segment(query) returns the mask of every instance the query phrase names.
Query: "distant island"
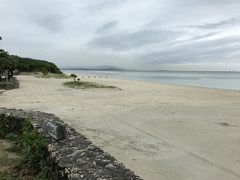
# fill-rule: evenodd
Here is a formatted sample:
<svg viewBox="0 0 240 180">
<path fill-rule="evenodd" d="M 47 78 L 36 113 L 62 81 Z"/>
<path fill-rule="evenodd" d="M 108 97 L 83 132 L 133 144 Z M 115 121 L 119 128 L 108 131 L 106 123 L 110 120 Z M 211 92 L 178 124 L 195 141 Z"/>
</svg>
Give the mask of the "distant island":
<svg viewBox="0 0 240 180">
<path fill-rule="evenodd" d="M 100 66 L 84 67 L 77 67 L 77 68 L 75 67 L 61 68 L 63 70 L 87 70 L 102 71 L 125 71 L 126 69 L 121 68 L 114 66 L 104 65 L 106 66 Z"/>
<path fill-rule="evenodd" d="M 63 70 L 87 70 L 92 71 L 90 70 L 95 71 L 130 71 L 143 72 L 147 72 L 162 71 L 170 71 L 168 70 L 148 70 L 132 69 L 128 69 L 120 67 L 113 66 L 109 65 L 102 65 L 104 66 L 99 66 L 83 67 L 76 67 L 60 68 Z"/>
</svg>

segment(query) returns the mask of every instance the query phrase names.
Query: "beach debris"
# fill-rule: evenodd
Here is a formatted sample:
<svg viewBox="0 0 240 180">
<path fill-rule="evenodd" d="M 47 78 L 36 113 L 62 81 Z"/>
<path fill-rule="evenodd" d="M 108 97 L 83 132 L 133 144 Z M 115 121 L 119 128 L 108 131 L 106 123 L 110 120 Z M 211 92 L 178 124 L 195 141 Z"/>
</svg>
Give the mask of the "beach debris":
<svg viewBox="0 0 240 180">
<path fill-rule="evenodd" d="M 47 128 L 49 136 L 50 135 L 57 140 L 61 139 L 65 137 L 65 127 L 64 125 L 60 123 L 55 121 L 56 122 L 52 121 L 50 121 L 47 124 Z"/>
<path fill-rule="evenodd" d="M 224 122 L 219 122 L 216 124 L 226 127 L 237 127 L 239 126 L 229 124 Z"/>
</svg>

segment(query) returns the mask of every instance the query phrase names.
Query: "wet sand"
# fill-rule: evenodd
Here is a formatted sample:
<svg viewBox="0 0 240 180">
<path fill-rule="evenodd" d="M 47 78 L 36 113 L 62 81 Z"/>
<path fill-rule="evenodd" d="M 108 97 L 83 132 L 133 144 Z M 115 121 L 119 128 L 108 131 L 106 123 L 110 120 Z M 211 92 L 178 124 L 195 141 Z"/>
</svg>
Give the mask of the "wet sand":
<svg viewBox="0 0 240 180">
<path fill-rule="evenodd" d="M 139 175 L 147 180 L 240 180 L 240 91 L 225 90 L 185 86 L 149 83 L 140 81 L 132 81 L 106 78 L 81 78 L 81 80 L 86 80 L 98 82 L 103 84 L 117 86 L 123 90 L 109 89 L 83 90 L 71 89 L 63 86 L 62 83 L 70 80 L 65 79 L 50 79 L 36 78 L 32 76 L 19 76 L 20 84 L 20 88 L 14 90 L 6 91 L 0 94 L 0 107 L 22 108 L 28 110 L 38 110 L 55 114 L 63 119 L 74 127 L 81 133 L 87 136 L 97 145 L 114 156 Z"/>
</svg>

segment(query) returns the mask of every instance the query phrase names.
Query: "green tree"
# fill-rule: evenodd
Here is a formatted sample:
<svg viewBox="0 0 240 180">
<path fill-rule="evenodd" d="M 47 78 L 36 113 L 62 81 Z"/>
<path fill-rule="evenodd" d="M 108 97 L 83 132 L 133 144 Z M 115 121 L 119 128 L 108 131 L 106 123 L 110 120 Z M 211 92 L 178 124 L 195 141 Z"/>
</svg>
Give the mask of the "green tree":
<svg viewBox="0 0 240 180">
<path fill-rule="evenodd" d="M 18 69 L 19 71 L 28 72 L 35 72 L 40 71 L 47 75 L 48 72 L 53 73 L 62 73 L 60 70 L 54 63 L 43 60 L 34 59 L 30 58 L 25 58 L 14 55 L 9 55 L 8 52 L 7 52 L 2 49 L 0 49 L 0 82 L 2 78 L 1 76 L 5 70 L 6 70 L 10 71 L 8 79 L 9 77 L 10 79 L 13 74 L 14 69 Z"/>
<path fill-rule="evenodd" d="M 11 76 L 7 78 L 11 78 L 11 77 L 13 74 L 14 68 L 15 70 L 18 66 L 19 65 L 17 60 L 16 60 L 12 58 L 11 57 L 8 53 L 9 52 L 7 52 L 2 49 L 0 49 L 0 80 L 3 78 L 1 77 L 2 73 L 6 70 L 9 70 L 11 73 L 8 75 Z"/>
</svg>

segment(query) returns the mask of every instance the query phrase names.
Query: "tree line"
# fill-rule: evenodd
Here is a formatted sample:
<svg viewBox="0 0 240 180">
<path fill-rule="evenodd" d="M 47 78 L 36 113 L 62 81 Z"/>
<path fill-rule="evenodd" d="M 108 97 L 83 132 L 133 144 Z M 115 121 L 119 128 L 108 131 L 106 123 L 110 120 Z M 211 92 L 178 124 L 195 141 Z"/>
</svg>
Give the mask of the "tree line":
<svg viewBox="0 0 240 180">
<path fill-rule="evenodd" d="M 62 73 L 60 70 L 54 63 L 43 60 L 34 59 L 30 58 L 20 57 L 15 55 L 11 55 L 7 52 L 2 49 L 0 49 L 0 76 L 6 70 L 13 71 L 17 68 L 19 72 L 38 72 L 40 71 L 44 73 Z"/>
</svg>

